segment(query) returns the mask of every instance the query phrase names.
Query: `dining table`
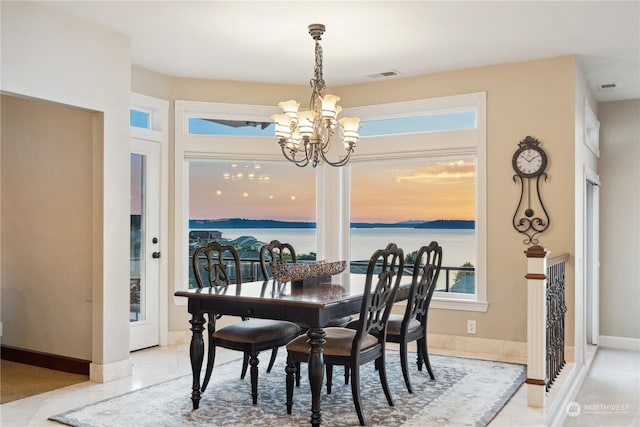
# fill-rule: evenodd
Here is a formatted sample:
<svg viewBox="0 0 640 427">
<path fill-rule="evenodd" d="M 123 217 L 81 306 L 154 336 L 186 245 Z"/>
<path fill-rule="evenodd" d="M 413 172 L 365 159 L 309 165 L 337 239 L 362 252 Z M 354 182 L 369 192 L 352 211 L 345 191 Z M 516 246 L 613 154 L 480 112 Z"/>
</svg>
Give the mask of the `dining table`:
<svg viewBox="0 0 640 427">
<path fill-rule="evenodd" d="M 367 274 L 356 274 L 345 272 L 331 276 L 324 283 L 316 281 L 310 284 L 272 280 L 234 284 L 219 288 L 214 287 L 190 289 L 175 292 L 175 296 L 186 297 L 192 333 L 190 348 L 190 358 L 193 376 L 191 397 L 194 409 L 198 409 L 201 397 L 200 377 L 204 356 L 204 345 L 203 332 L 205 328 L 205 314 L 228 315 L 255 318 L 282 320 L 303 323 L 309 326 L 307 333 L 310 350 L 308 365 L 308 374 L 312 399 L 310 423 L 314 426 L 322 424 L 321 403 L 321 391 L 324 378 L 323 347 L 326 335 L 324 328 L 331 319 L 352 315 L 360 312 Z M 411 275 L 404 275 L 396 296 L 396 301 L 406 300 L 409 295 Z"/>
</svg>

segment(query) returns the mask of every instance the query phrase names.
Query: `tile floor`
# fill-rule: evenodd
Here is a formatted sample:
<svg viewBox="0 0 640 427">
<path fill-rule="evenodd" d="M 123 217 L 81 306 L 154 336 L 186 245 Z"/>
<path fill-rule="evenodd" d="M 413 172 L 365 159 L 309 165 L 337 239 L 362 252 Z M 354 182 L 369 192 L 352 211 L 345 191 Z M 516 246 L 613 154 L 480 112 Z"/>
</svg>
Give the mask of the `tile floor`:
<svg viewBox="0 0 640 427">
<path fill-rule="evenodd" d="M 135 373 L 130 377 L 102 384 L 86 382 L 8 403 L 0 406 L 0 423 L 3 427 L 46 426 L 61 425 L 47 420 L 49 416 L 159 382 L 190 373 L 189 350 L 187 345 L 163 346 L 131 353 Z M 566 426 L 640 426 L 640 352 L 636 351 L 600 348 L 597 352 L 586 380 L 577 398 L 581 411 L 577 417 L 567 417 Z M 526 388 L 522 386 L 489 427 L 520 426 L 539 426 L 542 410 L 529 408 L 526 403 Z M 238 352 L 218 351 L 216 357 L 220 363 L 239 358 Z"/>
</svg>

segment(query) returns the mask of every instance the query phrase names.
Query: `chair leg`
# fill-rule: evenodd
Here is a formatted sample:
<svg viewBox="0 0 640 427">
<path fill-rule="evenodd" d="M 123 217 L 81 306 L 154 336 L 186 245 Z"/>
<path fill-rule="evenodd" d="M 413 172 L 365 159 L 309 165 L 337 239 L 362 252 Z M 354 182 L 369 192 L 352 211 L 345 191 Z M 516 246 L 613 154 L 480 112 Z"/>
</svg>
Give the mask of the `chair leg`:
<svg viewBox="0 0 640 427">
<path fill-rule="evenodd" d="M 400 345 L 400 351 L 401 367 L 406 387 L 409 393 L 413 393 L 408 371 L 407 360 L 407 344 L 406 340 L 401 340 L 404 341 Z"/>
<path fill-rule="evenodd" d="M 366 426 L 366 419 L 363 413 L 362 408 L 360 394 L 359 368 L 359 366 L 354 366 L 351 370 L 351 381 L 352 395 L 357 415 L 361 426 Z"/>
<path fill-rule="evenodd" d="M 268 367 L 266 372 L 269 373 L 270 373 L 276 360 L 278 351 L 278 347 L 274 347 L 272 350 L 272 352 Z"/>
<path fill-rule="evenodd" d="M 205 374 L 201 388 L 201 392 L 204 392 L 206 389 L 211 377 L 215 359 L 215 347 L 212 343 L 211 337 L 210 336 L 209 341 L 207 359 L 207 364 Z"/>
<path fill-rule="evenodd" d="M 394 406 L 387 379 L 386 370 L 385 357 L 383 352 L 381 357 L 375 361 L 378 366 L 378 370 L 382 387 L 389 406 Z"/>
<path fill-rule="evenodd" d="M 245 378 L 248 367 L 249 361 L 249 353 L 244 353 L 243 360 L 243 364 L 240 379 L 244 379 Z"/>
<path fill-rule="evenodd" d="M 257 403 L 258 389 L 257 391 L 258 379 L 258 366 L 259 360 L 258 362 L 257 354 L 253 353 L 255 354 L 251 354 L 249 363 L 250 365 L 251 388 L 252 392 L 252 400 L 254 405 L 258 404 Z"/>
<path fill-rule="evenodd" d="M 332 383 L 333 369 L 333 365 L 327 364 L 325 365 L 326 371 L 326 382 L 327 394 L 331 394 Z"/>
<path fill-rule="evenodd" d="M 300 380 L 301 363 L 299 362 L 295 362 L 296 364 L 296 374 L 295 378 L 296 382 L 296 387 L 300 387 L 300 383 L 301 379 Z"/>
<path fill-rule="evenodd" d="M 297 372 L 299 378 L 299 372 L 297 368 L 298 363 L 291 361 L 288 357 L 287 362 L 285 369 L 286 375 L 286 397 L 287 415 L 292 413 L 294 376 Z"/>
<path fill-rule="evenodd" d="M 427 342 L 425 338 L 421 338 L 423 339 L 418 340 L 418 353 L 422 353 L 422 357 L 428 373 L 431 380 L 435 380 L 435 378 L 430 362 L 428 354 Z"/>
<path fill-rule="evenodd" d="M 344 373 L 345 385 L 348 385 L 349 383 L 349 374 L 350 376 L 349 368 L 350 367 L 346 366 L 344 368 Z"/>
</svg>

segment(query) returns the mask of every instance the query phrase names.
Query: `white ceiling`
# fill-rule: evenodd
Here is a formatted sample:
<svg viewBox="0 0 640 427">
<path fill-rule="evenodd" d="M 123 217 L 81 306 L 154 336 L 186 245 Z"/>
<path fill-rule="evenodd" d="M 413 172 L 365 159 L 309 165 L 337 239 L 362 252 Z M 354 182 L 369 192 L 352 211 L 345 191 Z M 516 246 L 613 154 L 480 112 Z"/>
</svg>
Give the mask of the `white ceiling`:
<svg viewBox="0 0 640 427">
<path fill-rule="evenodd" d="M 480 66 L 576 54 L 584 66 L 587 79 L 598 101 L 640 99 L 640 1 L 408 1 L 297 1 L 100 1 L 44 2 L 49 6 L 86 19 L 127 35 L 131 38 L 133 65 L 173 76 L 293 84 L 307 84 L 313 75 L 314 44 L 307 32 L 308 23 L 322 23 L 328 27 L 322 42 L 324 52 L 324 78 L 328 87 L 372 81 L 371 74 L 397 69 L 399 78 Z M 598 90 L 599 84 L 616 84 L 615 90 Z"/>
</svg>

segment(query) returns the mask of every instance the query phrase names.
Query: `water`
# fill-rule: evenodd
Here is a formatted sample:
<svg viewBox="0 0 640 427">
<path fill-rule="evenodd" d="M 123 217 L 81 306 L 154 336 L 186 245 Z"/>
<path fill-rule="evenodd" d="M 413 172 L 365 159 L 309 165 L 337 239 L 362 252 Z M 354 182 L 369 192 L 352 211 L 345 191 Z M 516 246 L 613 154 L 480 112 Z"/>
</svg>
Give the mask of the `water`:
<svg viewBox="0 0 640 427">
<path fill-rule="evenodd" d="M 438 242 L 443 248 L 443 266 L 457 267 L 462 265 L 466 262 L 471 262 L 475 267 L 475 231 L 468 229 L 426 229 L 404 228 L 360 228 L 351 230 L 351 259 L 367 261 L 376 249 L 383 248 L 390 242 L 395 243 L 407 253 L 414 251 L 434 240 Z M 259 241 L 267 243 L 274 239 L 293 244 L 297 254 L 316 252 L 316 244 L 315 229 L 284 228 L 280 229 L 215 229 L 223 233 L 222 237 L 230 240 L 242 236 L 253 236 Z"/>
</svg>

